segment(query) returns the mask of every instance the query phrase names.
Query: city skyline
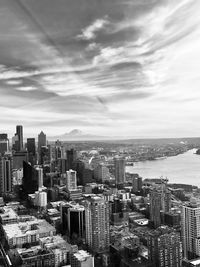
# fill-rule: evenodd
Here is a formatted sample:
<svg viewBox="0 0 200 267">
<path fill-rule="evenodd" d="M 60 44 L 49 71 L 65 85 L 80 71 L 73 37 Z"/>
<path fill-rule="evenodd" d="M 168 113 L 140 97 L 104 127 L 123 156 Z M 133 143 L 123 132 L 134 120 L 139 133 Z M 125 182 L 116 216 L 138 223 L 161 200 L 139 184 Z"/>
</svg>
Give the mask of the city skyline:
<svg viewBox="0 0 200 267">
<path fill-rule="evenodd" d="M 200 83 L 198 70 L 199 64 L 198 59 L 199 53 L 200 32 L 198 11 L 200 6 L 199 1 L 189 0 L 173 1 L 139 0 L 110 0 L 106 1 L 92 0 L 83 1 L 71 0 L 16 1 L 0 0 L 1 7 L 0 16 L 0 40 L 1 44 L 0 59 L 0 90 L 1 130 L 12 136 L 15 124 L 23 125 L 26 130 L 25 136 L 35 136 L 43 129 L 48 136 L 59 135 L 76 128 L 91 134 L 111 137 L 115 136 L 142 137 L 180 137 L 199 136 L 200 126 L 196 123 L 199 119 L 200 109 L 198 103 L 200 95 L 198 87 Z"/>
</svg>

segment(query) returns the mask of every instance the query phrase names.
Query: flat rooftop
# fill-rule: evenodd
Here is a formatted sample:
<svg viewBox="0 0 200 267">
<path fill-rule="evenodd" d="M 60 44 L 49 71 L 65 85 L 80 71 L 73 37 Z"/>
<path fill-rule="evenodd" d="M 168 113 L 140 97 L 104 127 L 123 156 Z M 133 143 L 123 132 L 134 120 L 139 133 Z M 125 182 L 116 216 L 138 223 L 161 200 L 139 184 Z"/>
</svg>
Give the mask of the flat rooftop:
<svg viewBox="0 0 200 267">
<path fill-rule="evenodd" d="M 9 220 L 15 219 L 19 218 L 18 217 L 17 213 L 10 207 L 5 206 L 1 208 L 0 209 L 0 216 L 3 223 L 4 220 L 8 220 L 11 219 Z"/>
<path fill-rule="evenodd" d="M 76 257 L 79 261 L 84 261 L 88 258 L 92 257 L 92 255 L 88 253 L 88 252 L 83 250 L 79 250 L 79 251 L 73 254 L 75 258 Z"/>
<path fill-rule="evenodd" d="M 3 228 L 8 238 L 9 239 L 17 237 L 21 237 L 24 236 L 37 234 L 44 233 L 51 231 L 55 231 L 55 227 L 54 227 L 51 225 L 45 220 L 40 220 L 35 218 L 34 220 L 30 221 L 16 223 L 3 225 Z"/>
<path fill-rule="evenodd" d="M 50 236 L 41 238 L 38 240 L 40 240 L 40 244 L 45 245 L 45 247 L 51 248 L 60 247 L 58 248 L 64 247 L 65 247 L 65 248 L 70 250 L 71 249 L 71 245 L 64 240 L 60 235 L 56 235 L 51 237 Z"/>
</svg>

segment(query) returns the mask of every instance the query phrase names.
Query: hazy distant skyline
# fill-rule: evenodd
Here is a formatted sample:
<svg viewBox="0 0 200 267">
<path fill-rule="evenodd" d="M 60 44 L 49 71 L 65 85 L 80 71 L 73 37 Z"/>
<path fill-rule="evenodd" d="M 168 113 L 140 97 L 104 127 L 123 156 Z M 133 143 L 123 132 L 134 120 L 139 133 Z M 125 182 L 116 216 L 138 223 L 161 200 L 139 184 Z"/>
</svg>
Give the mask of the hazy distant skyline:
<svg viewBox="0 0 200 267">
<path fill-rule="evenodd" d="M 23 125 L 25 136 L 32 135 L 36 136 L 42 129 L 48 136 L 54 136 L 62 134 L 76 128 L 91 134 L 109 136 L 156 137 L 167 137 L 200 136 L 200 72 L 200 18 L 199 14 L 200 6 L 200 1 L 194 0 L 75 0 L 0 0 L 0 111 L 1 115 L 0 124 L 0 132 L 8 132 L 11 136 L 15 131 L 15 124 Z"/>
</svg>

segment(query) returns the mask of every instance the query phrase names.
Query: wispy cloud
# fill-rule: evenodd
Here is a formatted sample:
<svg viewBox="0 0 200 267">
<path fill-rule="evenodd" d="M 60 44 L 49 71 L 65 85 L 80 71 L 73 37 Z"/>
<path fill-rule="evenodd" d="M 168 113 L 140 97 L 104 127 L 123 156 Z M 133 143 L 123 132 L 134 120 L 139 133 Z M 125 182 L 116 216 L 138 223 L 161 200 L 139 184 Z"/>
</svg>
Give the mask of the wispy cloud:
<svg viewBox="0 0 200 267">
<path fill-rule="evenodd" d="M 79 39 L 87 40 L 91 40 L 95 39 L 96 35 L 98 32 L 99 31 L 106 28 L 106 27 L 109 23 L 109 21 L 106 15 L 105 18 L 101 19 L 97 19 L 90 25 L 81 31 L 83 32 L 76 37 Z"/>
<path fill-rule="evenodd" d="M 79 0 L 59 1 L 49 0 L 37 1 L 24 1 L 25 9 L 8 1 L 4 1 L 0 15 L 0 39 L 1 45 L 0 56 L 1 60 L 0 71 L 0 110 L 2 115 L 1 126 L 11 131 L 11 127 L 16 122 L 24 124 L 31 133 L 33 124 L 36 131 L 41 129 L 42 125 L 53 135 L 67 131 L 72 127 L 80 127 L 103 134 L 114 134 L 118 131 L 120 135 L 133 134 L 158 135 L 160 126 L 160 135 L 176 134 L 174 120 L 180 128 L 177 133 L 186 132 L 184 125 L 191 125 L 192 117 L 199 120 L 200 109 L 198 108 L 200 79 L 199 73 L 200 19 L 199 14 L 200 2 L 195 0 L 168 1 L 148 0 L 122 0 L 92 1 L 84 1 L 80 4 Z M 193 123 L 195 135 L 200 129 Z M 29 10 L 26 15 L 24 10 Z"/>
</svg>

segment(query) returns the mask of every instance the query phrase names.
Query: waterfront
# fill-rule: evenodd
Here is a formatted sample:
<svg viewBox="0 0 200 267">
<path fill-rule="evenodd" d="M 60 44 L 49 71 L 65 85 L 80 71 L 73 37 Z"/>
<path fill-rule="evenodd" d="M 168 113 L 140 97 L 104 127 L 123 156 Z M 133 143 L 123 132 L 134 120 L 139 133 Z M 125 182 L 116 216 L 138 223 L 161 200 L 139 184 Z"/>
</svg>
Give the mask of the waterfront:
<svg viewBox="0 0 200 267">
<path fill-rule="evenodd" d="M 182 154 L 176 156 L 165 158 L 149 161 L 139 162 L 135 162 L 133 166 L 126 166 L 126 172 L 134 173 L 138 173 L 141 177 L 146 178 L 158 178 L 162 176 L 169 179 L 169 183 L 179 183 L 195 185 L 200 187 L 200 155 L 195 155 L 196 149 L 192 149 Z"/>
</svg>

